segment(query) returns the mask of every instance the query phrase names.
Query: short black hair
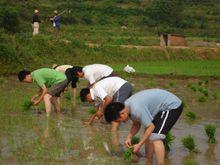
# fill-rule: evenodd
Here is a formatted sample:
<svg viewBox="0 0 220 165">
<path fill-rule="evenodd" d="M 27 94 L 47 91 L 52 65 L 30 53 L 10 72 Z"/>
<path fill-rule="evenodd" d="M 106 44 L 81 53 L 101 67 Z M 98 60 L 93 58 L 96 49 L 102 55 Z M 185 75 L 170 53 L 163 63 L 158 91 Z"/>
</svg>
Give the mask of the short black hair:
<svg viewBox="0 0 220 165">
<path fill-rule="evenodd" d="M 23 70 L 18 73 L 18 77 L 19 81 L 23 82 L 22 81 L 26 78 L 25 77 L 30 74 L 30 71 L 24 70 Z"/>
<path fill-rule="evenodd" d="M 74 76 L 77 76 L 77 72 L 82 72 L 82 70 L 83 68 L 79 66 L 73 66 L 73 68 L 72 68 Z"/>
<path fill-rule="evenodd" d="M 90 93 L 90 89 L 88 88 L 83 88 L 82 90 L 81 88 L 80 94 L 80 98 L 82 102 L 85 102 L 86 100 L 86 96 Z"/>
<path fill-rule="evenodd" d="M 118 102 L 112 102 L 114 103 L 110 103 L 105 109 L 104 112 L 104 116 L 107 122 L 109 122 L 109 123 L 116 120 L 120 117 L 120 113 L 125 107 L 126 106 L 122 103 Z"/>
</svg>

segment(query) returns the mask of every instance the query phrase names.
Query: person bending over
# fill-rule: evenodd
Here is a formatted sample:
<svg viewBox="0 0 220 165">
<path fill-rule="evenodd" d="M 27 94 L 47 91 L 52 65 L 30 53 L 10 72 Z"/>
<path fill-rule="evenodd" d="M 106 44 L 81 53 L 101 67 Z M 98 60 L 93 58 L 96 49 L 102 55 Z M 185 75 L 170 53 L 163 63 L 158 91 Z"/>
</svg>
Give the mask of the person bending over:
<svg viewBox="0 0 220 165">
<path fill-rule="evenodd" d="M 165 153 L 165 148 L 163 142 L 167 134 L 176 122 L 181 114 L 183 109 L 182 102 L 178 97 L 171 93 L 167 91 L 160 89 L 150 89 L 148 90 L 144 90 L 137 93 L 132 96 L 126 100 L 124 104 L 115 102 L 108 105 L 105 110 L 104 114 L 106 121 L 111 123 L 113 121 L 118 123 L 125 122 L 130 118 L 132 121 L 132 125 L 129 133 L 125 141 L 126 147 L 133 148 L 133 152 L 136 153 L 140 150 L 141 146 L 145 144 L 145 151 L 147 154 L 148 163 L 152 163 L 152 157 L 154 152 L 157 159 L 157 163 L 160 165 L 164 165 Z M 139 130 L 142 124 L 146 128 L 143 136 L 139 143 L 131 147 L 131 139 Z"/>
<path fill-rule="evenodd" d="M 53 104 L 57 112 L 61 112 L 61 108 L 58 102 L 57 103 L 57 98 L 61 96 L 60 95 L 65 89 L 68 85 L 68 81 L 66 76 L 62 73 L 54 70 L 55 69 L 43 68 L 41 69 L 39 69 L 32 72 L 25 70 L 20 71 L 18 74 L 18 78 L 21 82 L 30 83 L 34 82 L 40 87 L 41 91 L 41 93 L 32 97 L 32 103 L 33 101 L 34 105 L 38 105 L 42 100 L 44 100 L 46 112 L 47 116 L 49 116 L 51 111 L 52 105 Z"/>
<path fill-rule="evenodd" d="M 90 88 L 83 88 L 80 93 L 80 97 L 82 102 L 95 102 L 96 108 L 96 114 L 92 116 L 89 123 L 91 124 L 96 117 L 100 118 L 101 117 L 103 116 L 103 109 L 105 109 L 107 105 L 111 103 L 112 102 L 119 102 L 123 103 L 127 98 L 131 96 L 132 91 L 132 87 L 130 83 L 119 77 L 108 77 L 96 83 Z M 117 123 L 113 121 L 112 124 L 112 131 L 116 131 L 118 127 L 118 123 Z"/>
</svg>

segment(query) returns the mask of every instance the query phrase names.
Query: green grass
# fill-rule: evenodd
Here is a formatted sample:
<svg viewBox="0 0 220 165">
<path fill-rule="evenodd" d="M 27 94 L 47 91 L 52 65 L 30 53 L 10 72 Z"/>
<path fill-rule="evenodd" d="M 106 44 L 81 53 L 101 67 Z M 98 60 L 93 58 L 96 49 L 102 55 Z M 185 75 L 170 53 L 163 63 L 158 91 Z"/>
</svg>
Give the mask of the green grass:
<svg viewBox="0 0 220 165">
<path fill-rule="evenodd" d="M 211 76 L 220 77 L 220 61 L 216 60 L 217 61 L 155 61 L 137 62 L 133 62 L 127 63 L 131 66 L 135 68 L 137 74 L 138 73 L 150 74 L 163 75 L 175 75 L 194 76 Z M 115 70 L 118 71 L 122 71 L 123 67 L 127 65 L 123 63 L 121 64 L 116 64 L 112 65 Z"/>
</svg>

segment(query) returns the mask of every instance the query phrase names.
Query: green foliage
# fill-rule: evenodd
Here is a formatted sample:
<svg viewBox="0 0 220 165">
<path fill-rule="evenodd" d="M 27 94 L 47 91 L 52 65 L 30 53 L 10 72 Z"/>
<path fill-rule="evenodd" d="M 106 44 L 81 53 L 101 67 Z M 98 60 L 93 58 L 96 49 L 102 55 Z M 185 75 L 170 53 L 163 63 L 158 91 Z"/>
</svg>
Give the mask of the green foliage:
<svg viewBox="0 0 220 165">
<path fill-rule="evenodd" d="M 131 162 L 132 153 L 132 149 L 130 148 L 129 148 L 125 151 L 124 156 L 124 160 L 129 163 L 130 162 Z"/>
<path fill-rule="evenodd" d="M 91 114 L 95 114 L 96 112 L 95 108 L 92 107 L 88 109 L 88 112 Z"/>
<path fill-rule="evenodd" d="M 128 163 L 130 163 L 132 158 L 132 148 L 128 148 L 124 153 L 124 160 Z M 135 136 L 133 136 L 131 140 L 131 144 L 134 145 L 139 143 L 140 139 L 139 137 Z"/>
<path fill-rule="evenodd" d="M 140 140 L 140 138 L 136 136 L 133 136 L 131 142 L 132 145 L 138 144 Z"/>
<path fill-rule="evenodd" d="M 195 141 L 193 136 L 190 135 L 182 139 L 182 143 L 185 148 L 186 148 L 191 152 L 196 152 L 197 151 Z"/>
<path fill-rule="evenodd" d="M 6 30 L 10 32 L 18 32 L 19 30 L 19 17 L 17 9 L 13 7 L 4 6 L 0 5 L 0 27 L 2 27 Z"/>
<path fill-rule="evenodd" d="M 188 111 L 186 114 L 186 116 L 189 118 L 187 119 L 194 120 L 196 119 L 196 114 L 192 111 Z"/>
<path fill-rule="evenodd" d="M 183 4 L 181 0 L 168 0 L 170 1 L 164 0 L 157 0 L 153 1 L 151 6 L 147 9 L 149 18 L 152 20 L 155 20 L 157 23 L 157 25 L 164 24 L 172 26 L 176 26 L 177 25 L 179 21 L 182 16 L 182 12 L 184 8 Z"/>
<path fill-rule="evenodd" d="M 65 97 L 67 100 L 71 100 L 72 97 L 71 92 L 67 92 L 65 93 Z"/>
<path fill-rule="evenodd" d="M 167 137 L 163 140 L 165 147 L 165 149 L 168 151 L 170 151 L 171 146 L 175 138 L 175 135 L 174 137 L 170 131 L 166 136 Z"/>
<path fill-rule="evenodd" d="M 196 92 L 197 91 L 197 87 L 193 84 L 188 84 L 187 87 L 189 87 L 192 91 Z"/>
<path fill-rule="evenodd" d="M 175 83 L 173 82 L 169 82 L 168 85 L 169 87 L 173 88 L 175 85 Z"/>
<path fill-rule="evenodd" d="M 206 134 L 207 135 L 209 139 L 208 142 L 211 143 L 216 143 L 217 141 L 215 137 L 216 133 L 216 126 L 211 124 L 209 124 L 205 126 L 205 130 Z"/>
<path fill-rule="evenodd" d="M 22 108 L 23 106 L 23 111 L 25 112 L 29 110 L 30 110 L 30 108 L 34 105 L 32 101 L 28 100 L 27 100 L 23 103 Z"/>
<path fill-rule="evenodd" d="M 198 99 L 199 102 L 204 102 L 208 99 L 204 96 L 200 96 Z"/>
</svg>

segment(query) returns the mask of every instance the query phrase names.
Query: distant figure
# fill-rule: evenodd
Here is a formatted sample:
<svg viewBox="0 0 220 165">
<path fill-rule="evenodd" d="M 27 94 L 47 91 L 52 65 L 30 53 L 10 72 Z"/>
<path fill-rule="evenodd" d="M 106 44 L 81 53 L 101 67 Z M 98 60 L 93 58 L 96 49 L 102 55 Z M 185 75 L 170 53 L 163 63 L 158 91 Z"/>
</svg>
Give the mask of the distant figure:
<svg viewBox="0 0 220 165">
<path fill-rule="evenodd" d="M 34 15 L 32 21 L 33 32 L 33 36 L 40 34 L 39 33 L 39 25 L 41 22 L 39 18 L 39 10 L 36 9 L 34 12 Z"/>
<path fill-rule="evenodd" d="M 61 18 L 59 14 L 58 16 L 58 11 L 56 10 L 55 9 L 54 14 L 50 19 L 52 23 L 53 29 L 54 34 L 57 35 L 59 34 L 60 25 L 61 23 Z"/>
</svg>

